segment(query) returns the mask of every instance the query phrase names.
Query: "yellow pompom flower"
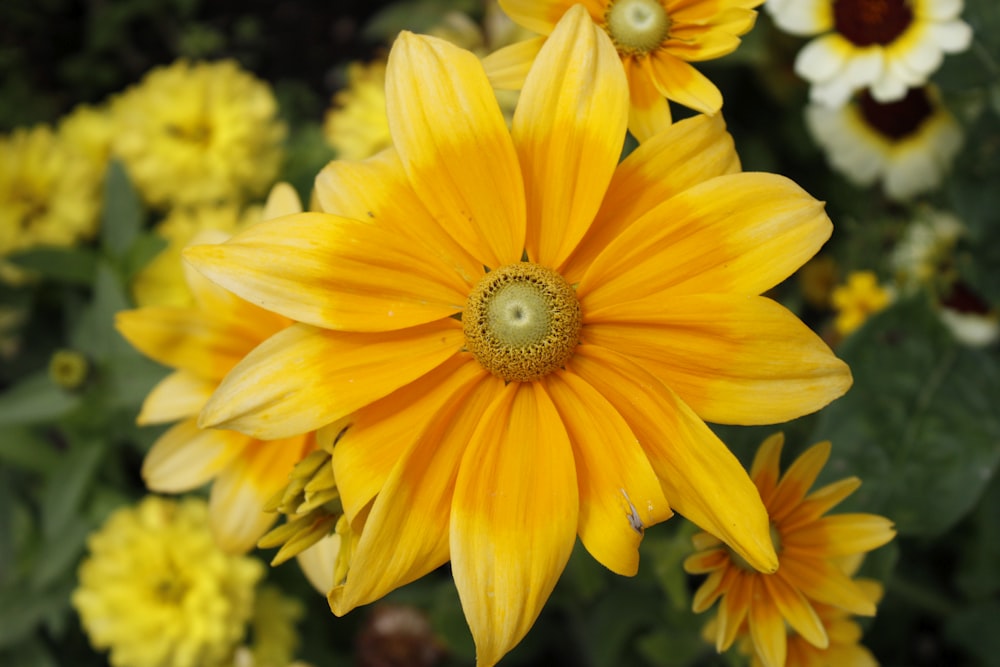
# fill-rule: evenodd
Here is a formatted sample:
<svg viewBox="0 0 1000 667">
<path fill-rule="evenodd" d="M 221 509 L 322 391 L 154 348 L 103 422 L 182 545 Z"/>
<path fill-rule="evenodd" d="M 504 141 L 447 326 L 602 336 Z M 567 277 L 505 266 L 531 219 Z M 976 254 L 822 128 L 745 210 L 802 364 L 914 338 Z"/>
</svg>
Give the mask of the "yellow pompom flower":
<svg viewBox="0 0 1000 667">
<path fill-rule="evenodd" d="M 831 295 L 831 304 L 837 312 L 834 325 L 839 335 L 846 336 L 854 332 L 872 315 L 886 308 L 894 300 L 894 292 L 890 288 L 881 286 L 875 273 L 871 271 L 856 271 L 848 274 L 846 283 L 835 287 Z"/>
<path fill-rule="evenodd" d="M 271 443 L 230 430 L 201 430 L 196 417 L 223 377 L 260 342 L 289 325 L 292 321 L 241 299 L 217 287 L 190 268 L 184 273 L 194 302 L 191 306 L 149 306 L 117 313 L 116 328 L 141 353 L 175 370 L 150 391 L 137 418 L 140 424 L 166 423 L 180 420 L 156 441 L 143 462 L 142 475 L 150 490 L 172 493 L 185 492 L 214 479 L 210 497 L 211 526 L 218 543 L 229 552 L 249 551 L 277 517 L 262 510 L 268 499 L 284 486 L 293 467 L 315 447 L 312 433 L 291 433 Z M 271 193 L 263 215 L 267 218 L 302 210 L 296 194 L 289 184 L 278 184 Z"/>
<path fill-rule="evenodd" d="M 70 146 L 89 161 L 99 177 L 103 177 L 110 155 L 112 139 L 115 131 L 114 119 L 109 109 L 104 106 L 96 107 L 80 103 L 69 114 L 60 120 L 58 130 L 61 138 Z"/>
<path fill-rule="evenodd" d="M 262 563 L 252 558 L 224 554 L 216 545 L 209 530 L 206 502 L 192 497 L 175 501 L 149 495 L 136 506 L 117 510 L 88 540 L 88 554 L 78 570 L 79 585 L 71 598 L 93 647 L 99 650 L 110 649 L 110 663 L 115 667 L 202 667 L 219 665 L 228 660 L 243 637 L 253 610 L 255 585 L 265 572 Z"/>
<path fill-rule="evenodd" d="M 828 605 L 852 614 L 871 616 L 875 614 L 875 603 L 864 586 L 843 571 L 843 560 L 869 551 L 889 542 L 896 534 L 889 519 L 871 514 L 854 513 L 825 516 L 829 511 L 857 489 L 861 482 L 856 477 L 846 478 L 808 493 L 831 453 L 829 441 L 810 447 L 780 476 L 780 456 L 785 437 L 780 432 L 766 439 L 757 451 L 750 474 L 768 511 L 771 537 L 780 561 L 776 573 L 760 572 L 710 533 L 698 533 L 693 539 L 697 552 L 687 558 L 683 566 L 688 573 L 709 575 L 696 592 L 692 607 L 696 613 L 704 612 L 719 600 L 715 640 L 718 651 L 727 650 L 747 627 L 756 656 L 765 667 L 784 667 L 788 653 L 787 626 L 812 646 L 826 650 L 830 645 L 829 630 L 817 612 L 816 604 Z"/>
<path fill-rule="evenodd" d="M 508 129 L 478 57 L 442 40 L 402 33 L 388 56 L 387 105 L 394 147 L 364 162 L 331 162 L 317 178 L 316 199 L 322 210 L 255 225 L 222 244 L 190 247 L 184 255 L 207 276 L 233 292 L 297 321 L 256 348 L 228 374 L 201 413 L 201 423 L 271 439 L 339 423 L 343 429 L 331 453 L 343 513 L 359 536 L 343 583 L 328 596 L 334 613 L 345 614 L 449 561 L 482 666 L 496 664 L 529 630 L 561 574 L 578 535 L 592 556 L 617 574 L 636 573 L 643 530 L 679 512 L 726 540 L 744 559 L 767 571 L 777 566 L 764 507 L 744 468 L 702 420 L 736 423 L 779 422 L 816 410 L 846 391 L 852 380 L 846 366 L 793 314 L 761 294 L 786 278 L 824 244 L 833 228 L 820 203 L 783 176 L 743 172 L 721 118 L 702 116 L 684 121 L 643 144 L 619 165 L 628 114 L 627 81 L 614 45 L 581 6 L 568 10 L 537 56 Z"/>
<path fill-rule="evenodd" d="M 112 152 L 125 163 L 130 177 L 147 202 L 155 206 L 204 203 L 219 200 L 241 202 L 248 197 L 262 195 L 273 182 L 281 165 L 286 127 L 278 117 L 277 103 L 269 86 L 231 61 L 189 63 L 181 59 L 171 65 L 155 69 L 114 101 L 115 131 Z"/>
<path fill-rule="evenodd" d="M 377 60 L 367 64 L 356 61 L 348 65 L 346 86 L 334 95 L 332 108 L 326 114 L 323 127 L 325 137 L 339 159 L 357 160 L 367 158 L 392 145 L 385 108 L 385 62 Z"/>
<path fill-rule="evenodd" d="M 756 8 L 764 0 L 593 0 L 584 4 L 593 21 L 610 36 L 627 75 L 630 101 L 628 129 L 641 142 L 666 128 L 672 122 L 668 99 L 705 114 L 715 114 L 721 109 L 723 101 L 719 89 L 690 63 L 715 59 L 733 52 L 740 44 L 739 37 L 752 29 L 756 19 Z M 500 50 L 484 60 L 493 84 L 499 88 L 520 88 L 529 67 L 544 40 L 567 10 L 576 4 L 576 0 L 500 0 L 500 5 L 516 23 L 543 35 Z"/>
<path fill-rule="evenodd" d="M 134 277 L 131 288 L 135 303 L 139 306 L 167 306 L 186 307 L 194 305 L 194 298 L 187 284 L 181 254 L 182 250 L 196 238 L 207 233 L 221 233 L 228 236 L 240 229 L 261 219 L 262 209 L 258 206 L 251 206 L 241 211 L 239 205 L 226 202 L 174 207 L 163 221 L 156 226 L 155 233 L 169 244 Z"/>
<path fill-rule="evenodd" d="M 92 169 L 89 160 L 48 126 L 40 125 L 30 129 L 22 128 L 0 138 L 0 281 L 16 282 L 25 278 L 24 272 L 4 260 L 5 255 L 42 246 L 67 247 L 91 237 L 96 232 L 100 203 L 100 185 L 103 174 Z"/>
</svg>

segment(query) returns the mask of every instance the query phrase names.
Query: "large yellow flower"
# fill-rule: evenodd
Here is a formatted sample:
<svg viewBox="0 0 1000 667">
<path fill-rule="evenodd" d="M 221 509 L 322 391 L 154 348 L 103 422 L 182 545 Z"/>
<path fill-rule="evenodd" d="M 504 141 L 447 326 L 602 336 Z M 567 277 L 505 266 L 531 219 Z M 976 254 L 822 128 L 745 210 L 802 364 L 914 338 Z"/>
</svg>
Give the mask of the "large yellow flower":
<svg viewBox="0 0 1000 667">
<path fill-rule="evenodd" d="M 850 372 L 811 331 L 780 305 L 757 295 L 787 277 L 822 245 L 832 230 L 821 204 L 782 176 L 743 173 L 721 118 L 693 118 L 648 141 L 618 166 L 627 120 L 627 81 L 612 43 L 580 7 L 563 17 L 536 58 L 509 131 L 477 57 L 441 40 L 402 33 L 388 57 L 388 115 L 395 148 L 362 163 L 331 162 L 317 178 L 317 201 L 323 210 L 256 225 L 223 244 L 189 248 L 185 254 L 204 273 L 235 293 L 299 321 L 268 340 L 231 371 L 202 413 L 202 425 L 239 429 L 259 437 L 280 437 L 344 420 L 332 459 L 344 513 L 360 534 L 345 582 L 330 593 L 331 608 L 340 615 L 450 561 L 481 665 L 493 665 L 529 630 L 567 561 L 577 535 L 593 557 L 617 573 L 635 573 L 643 528 L 670 517 L 671 507 L 722 538 L 753 565 L 767 571 L 776 566 L 764 508 L 744 469 L 702 419 L 733 423 L 780 421 L 817 409 L 846 391 Z"/>
<path fill-rule="evenodd" d="M 843 568 L 843 559 L 855 557 L 887 543 L 896 535 L 889 520 L 876 515 L 855 513 L 823 516 L 860 486 L 860 480 L 852 476 L 807 493 L 830 455 L 830 442 L 816 444 L 800 456 L 782 475 L 778 473 L 784 437 L 779 432 L 763 442 L 756 455 L 750 472 L 770 515 L 772 535 L 780 565 L 775 573 L 761 573 L 707 532 L 693 537 L 697 551 L 683 563 L 689 573 L 710 575 L 696 592 L 693 605 L 694 612 L 704 612 L 720 599 L 714 640 L 719 651 L 727 650 L 741 633 L 748 630 L 757 659 L 766 667 L 784 667 L 788 653 L 786 622 L 796 635 L 818 649 L 828 649 L 831 640 L 824 619 L 817 612 L 817 604 L 832 606 L 852 614 L 874 616 L 876 600 L 867 584 L 851 579 Z"/>
<path fill-rule="evenodd" d="M 638 140 L 643 141 L 666 128 L 672 122 L 667 98 L 704 114 L 715 114 L 721 109 L 723 101 L 719 89 L 690 63 L 714 59 L 729 54 L 739 46 L 741 36 L 752 28 L 756 19 L 755 9 L 764 0 L 589 0 L 583 3 L 593 20 L 611 37 L 627 74 L 631 101 L 628 128 Z M 502 49 L 485 60 L 493 84 L 500 88 L 519 88 L 529 66 L 545 38 L 539 37 Z M 547 36 L 567 10 L 576 4 L 576 0 L 500 0 L 500 5 L 516 23 Z"/>
<path fill-rule="evenodd" d="M 151 490 L 173 493 L 187 491 L 214 479 L 210 500 L 212 528 L 218 542 L 227 550 L 237 552 L 249 550 L 277 517 L 262 510 L 266 501 L 286 484 L 288 472 L 315 446 L 312 434 L 290 433 L 275 442 L 266 442 L 235 431 L 199 429 L 196 417 L 225 374 L 260 342 L 289 325 L 292 321 L 242 300 L 189 269 L 185 273 L 194 302 L 192 306 L 150 306 L 118 313 L 115 324 L 124 337 L 145 355 L 176 370 L 151 390 L 138 417 L 140 425 L 180 421 L 158 439 L 144 461 L 142 475 Z M 287 183 L 275 187 L 264 213 L 265 218 L 301 210 L 296 194 Z"/>
</svg>

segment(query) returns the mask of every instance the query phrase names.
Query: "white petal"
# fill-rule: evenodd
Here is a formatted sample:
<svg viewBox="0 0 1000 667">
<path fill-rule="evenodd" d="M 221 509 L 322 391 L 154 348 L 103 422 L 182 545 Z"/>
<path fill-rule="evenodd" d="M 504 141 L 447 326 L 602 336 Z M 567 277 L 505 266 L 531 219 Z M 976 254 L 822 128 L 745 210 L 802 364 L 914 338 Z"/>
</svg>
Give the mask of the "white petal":
<svg viewBox="0 0 1000 667">
<path fill-rule="evenodd" d="M 844 47 L 843 39 L 836 35 L 829 35 L 814 40 L 805 45 L 797 55 L 794 68 L 798 75 L 811 82 L 818 82 L 827 81 L 834 77 L 846 66 L 850 51 Z"/>
<path fill-rule="evenodd" d="M 969 48 L 972 38 L 972 30 L 970 26 L 961 20 L 955 20 L 944 23 L 934 24 L 929 27 L 935 41 L 945 53 L 959 53 Z"/>
</svg>

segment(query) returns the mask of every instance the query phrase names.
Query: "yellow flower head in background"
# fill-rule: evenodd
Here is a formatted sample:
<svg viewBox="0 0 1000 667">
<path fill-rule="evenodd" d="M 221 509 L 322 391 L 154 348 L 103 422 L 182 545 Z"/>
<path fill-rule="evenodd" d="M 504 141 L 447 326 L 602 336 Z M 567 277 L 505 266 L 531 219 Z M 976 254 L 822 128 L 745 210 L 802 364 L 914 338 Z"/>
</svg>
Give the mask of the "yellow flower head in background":
<svg viewBox="0 0 1000 667">
<path fill-rule="evenodd" d="M 136 306 L 165 306 L 188 307 L 194 305 L 194 298 L 188 286 L 180 251 L 197 237 L 205 233 L 218 232 L 228 236 L 240 229 L 261 219 L 262 209 L 258 206 L 251 206 L 241 210 L 238 204 L 222 202 L 172 208 L 168 215 L 153 231 L 169 244 L 134 277 L 131 288 Z"/>
<path fill-rule="evenodd" d="M 701 532 L 693 538 L 697 552 L 684 561 L 685 570 L 693 574 L 709 574 L 694 596 L 693 611 L 704 612 L 719 600 L 715 640 L 718 651 L 727 650 L 744 630 L 748 631 L 757 658 L 766 667 L 784 667 L 788 650 L 787 626 L 812 646 L 824 650 L 831 644 L 827 626 L 817 611 L 816 604 L 828 605 L 852 614 L 874 616 L 875 603 L 865 585 L 853 579 L 843 570 L 843 561 L 888 543 L 896 534 L 889 520 L 876 515 L 855 513 L 824 516 L 860 486 L 860 480 L 852 476 L 808 493 L 830 455 L 830 442 L 819 443 L 806 451 L 781 475 L 780 456 L 784 440 L 780 432 L 765 440 L 757 451 L 750 474 L 767 509 L 771 536 L 780 561 L 776 573 L 760 573 L 713 535 Z"/>
<path fill-rule="evenodd" d="M 866 90 L 845 106 L 835 109 L 812 103 L 805 110 L 806 124 L 813 137 L 826 153 L 828 162 L 855 184 L 865 186 L 880 182 L 886 195 L 895 201 L 906 201 L 937 188 L 950 168 L 963 143 L 963 128 L 942 103 L 935 89 L 927 87 L 910 90 L 903 99 L 889 103 L 878 103 Z"/>
<path fill-rule="evenodd" d="M 479 58 L 442 40 L 402 33 L 389 56 L 386 91 L 393 148 L 365 162 L 331 162 L 316 180 L 321 211 L 257 224 L 223 244 L 189 247 L 184 256 L 218 284 L 298 322 L 269 338 L 232 370 L 202 411 L 202 426 L 238 429 L 259 438 L 283 437 L 337 423 L 341 431 L 331 458 L 345 517 L 360 534 L 344 583 L 328 596 L 335 614 L 345 613 L 450 562 L 481 666 L 495 664 L 530 629 L 566 563 L 577 537 L 595 558 L 617 574 L 635 574 L 642 531 L 677 511 L 726 540 L 744 559 L 767 571 L 776 567 L 764 506 L 742 466 L 704 422 L 754 423 L 783 421 L 818 409 L 843 393 L 852 382 L 847 367 L 794 315 L 761 294 L 783 280 L 819 249 L 832 230 L 821 204 L 783 176 L 739 172 L 739 162 L 721 118 L 699 117 L 676 124 L 619 163 L 628 115 L 627 81 L 614 45 L 581 6 L 569 10 L 538 53 L 508 131 Z"/>
<path fill-rule="evenodd" d="M 905 97 L 909 88 L 923 86 L 940 66 L 945 53 L 958 53 L 968 49 L 973 35 L 970 26 L 960 19 L 964 4 L 963 0 L 767 0 L 765 7 L 778 26 L 789 33 L 805 36 L 818 36 L 800 51 L 795 62 L 795 72 L 811 83 L 810 97 L 816 103 L 835 108 L 843 106 L 857 90 L 868 88 L 875 100 L 882 103 L 897 101 Z"/>
<path fill-rule="evenodd" d="M 721 109 L 723 101 L 719 89 L 690 63 L 715 59 L 733 52 L 740 44 L 739 37 L 752 29 L 756 19 L 755 9 L 764 0 L 593 0 L 584 4 L 594 22 L 611 37 L 625 70 L 629 84 L 630 106 L 628 128 L 640 142 L 667 128 L 671 122 L 668 99 L 705 114 L 715 114 Z M 528 68 L 545 38 L 539 37 L 500 50 L 485 60 L 492 81 L 499 88 L 520 88 Z M 576 0 L 500 0 L 500 5 L 515 22 L 541 35 L 548 35 L 567 10 L 576 4 Z"/>
<path fill-rule="evenodd" d="M 8 135 L 0 135 L 0 282 L 16 282 L 25 278 L 24 272 L 4 261 L 4 257 L 15 252 L 46 246 L 67 247 L 93 236 L 96 231 L 101 198 L 100 187 L 104 173 L 93 169 L 89 159 L 48 126 L 39 125 L 30 129 L 20 128 Z"/>
<path fill-rule="evenodd" d="M 112 153 L 125 163 L 131 180 L 149 204 L 160 207 L 225 200 L 238 202 L 265 193 L 276 177 L 283 158 L 282 142 L 287 129 L 278 116 L 278 106 L 269 85 L 243 70 L 233 61 L 191 63 L 180 59 L 172 65 L 151 70 L 141 81 L 113 101 L 115 129 Z"/>
<path fill-rule="evenodd" d="M 79 585 L 71 597 L 92 645 L 98 650 L 111 649 L 110 662 L 117 667 L 203 667 L 227 661 L 242 638 L 253 609 L 255 585 L 264 573 L 264 566 L 255 559 L 225 554 L 217 547 L 209 530 L 206 504 L 201 499 L 187 498 L 175 501 L 147 495 L 138 505 L 118 510 L 88 540 L 89 553 L 78 570 Z"/>
<path fill-rule="evenodd" d="M 152 306 L 117 313 L 116 327 L 129 342 L 147 356 L 175 370 L 151 390 L 137 419 L 141 425 L 179 421 L 157 440 L 143 462 L 142 475 L 150 490 L 172 493 L 188 491 L 214 479 L 210 499 L 211 526 L 218 543 L 227 551 L 242 552 L 252 548 L 277 517 L 262 510 L 267 500 L 284 486 L 292 467 L 315 447 L 312 433 L 289 433 L 274 442 L 266 442 L 235 431 L 199 429 L 196 417 L 224 376 L 260 342 L 289 325 L 292 321 L 243 300 L 213 284 L 189 268 L 185 273 L 194 304 L 188 307 Z M 264 211 L 266 219 L 301 210 L 297 195 L 286 183 L 275 187 Z"/>
<path fill-rule="evenodd" d="M 831 295 L 831 304 L 837 312 L 834 325 L 839 335 L 846 336 L 854 332 L 872 315 L 886 308 L 894 300 L 894 293 L 892 289 L 879 284 L 876 274 L 871 271 L 856 271 L 848 274 L 846 284 L 836 286 Z"/>
<path fill-rule="evenodd" d="M 253 642 L 250 648 L 253 658 L 253 664 L 257 667 L 284 667 L 292 661 L 299 644 L 299 638 L 295 625 L 305 615 L 305 607 L 299 599 L 286 596 L 275 586 L 261 586 L 255 596 L 253 615 L 250 622 L 250 632 Z"/>
<path fill-rule="evenodd" d="M 63 140 L 88 160 L 101 179 L 107 167 L 110 155 L 112 141 L 115 130 L 114 119 L 109 109 L 104 105 L 97 107 L 80 103 L 66 116 L 59 121 L 59 133 Z"/>
</svg>

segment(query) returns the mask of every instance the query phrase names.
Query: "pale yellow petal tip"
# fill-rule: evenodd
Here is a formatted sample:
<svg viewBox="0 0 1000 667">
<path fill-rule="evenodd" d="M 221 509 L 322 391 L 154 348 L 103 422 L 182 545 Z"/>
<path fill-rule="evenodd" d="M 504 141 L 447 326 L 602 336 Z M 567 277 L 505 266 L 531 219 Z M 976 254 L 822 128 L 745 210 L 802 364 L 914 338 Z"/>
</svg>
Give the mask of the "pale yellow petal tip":
<svg viewBox="0 0 1000 667">
<path fill-rule="evenodd" d="M 341 584 L 332 588 L 327 594 L 327 601 L 332 613 L 338 617 L 342 617 L 353 609 L 353 605 L 346 604 L 347 600 L 345 600 L 344 591 L 345 585 Z"/>
<path fill-rule="evenodd" d="M 301 201 L 296 191 L 293 186 L 286 182 L 279 182 L 273 186 L 266 201 L 262 217 L 263 221 L 283 216 L 303 212 L 303 207 Z"/>
</svg>

